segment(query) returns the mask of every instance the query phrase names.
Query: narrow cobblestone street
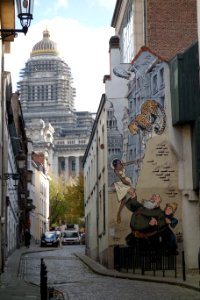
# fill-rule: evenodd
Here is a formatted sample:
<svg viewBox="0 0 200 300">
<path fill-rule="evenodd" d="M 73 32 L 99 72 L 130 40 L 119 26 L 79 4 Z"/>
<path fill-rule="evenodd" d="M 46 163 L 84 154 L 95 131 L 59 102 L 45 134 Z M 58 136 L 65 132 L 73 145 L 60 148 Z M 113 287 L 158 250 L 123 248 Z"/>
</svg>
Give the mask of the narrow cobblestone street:
<svg viewBox="0 0 200 300">
<path fill-rule="evenodd" d="M 40 279 L 40 264 L 41 258 L 44 258 L 48 273 L 48 286 L 52 287 L 64 293 L 65 299 L 96 300 L 104 300 L 111 299 L 116 300 L 120 299 L 130 300 L 128 299 L 146 300 L 144 299 L 153 300 L 180 300 L 199 300 L 200 298 L 199 292 L 185 288 L 166 284 L 145 282 L 126 279 L 122 279 L 98 275 L 92 272 L 75 254 L 80 253 L 84 254 L 85 246 L 63 246 L 55 250 L 26 254 L 21 261 L 20 271 L 20 275 L 25 280 L 34 284 L 39 285 Z"/>
</svg>

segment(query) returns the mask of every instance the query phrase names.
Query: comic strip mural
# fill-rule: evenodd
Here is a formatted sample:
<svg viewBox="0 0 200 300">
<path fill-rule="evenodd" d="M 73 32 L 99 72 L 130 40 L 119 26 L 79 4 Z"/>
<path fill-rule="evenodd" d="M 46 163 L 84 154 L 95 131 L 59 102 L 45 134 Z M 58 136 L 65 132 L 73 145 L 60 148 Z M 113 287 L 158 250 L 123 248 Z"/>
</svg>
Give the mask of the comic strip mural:
<svg viewBox="0 0 200 300">
<path fill-rule="evenodd" d="M 171 250 L 177 253 L 177 236 L 181 234 L 180 199 L 178 187 L 177 168 L 177 158 L 171 147 L 168 139 L 167 118 L 166 112 L 167 108 L 166 90 L 165 86 L 164 77 L 165 63 L 147 49 L 142 49 L 133 62 L 130 69 L 132 73 L 129 83 L 129 91 L 127 103 L 116 99 L 108 101 L 108 115 L 107 119 L 108 135 L 108 185 L 118 204 L 118 209 L 115 217 L 115 228 L 127 225 L 127 219 L 125 220 L 124 210 L 130 211 L 128 223 L 129 233 L 125 238 L 127 245 L 133 245 L 138 238 L 145 246 L 152 245 L 160 246 Z M 128 80 L 125 76 L 123 80 Z"/>
</svg>

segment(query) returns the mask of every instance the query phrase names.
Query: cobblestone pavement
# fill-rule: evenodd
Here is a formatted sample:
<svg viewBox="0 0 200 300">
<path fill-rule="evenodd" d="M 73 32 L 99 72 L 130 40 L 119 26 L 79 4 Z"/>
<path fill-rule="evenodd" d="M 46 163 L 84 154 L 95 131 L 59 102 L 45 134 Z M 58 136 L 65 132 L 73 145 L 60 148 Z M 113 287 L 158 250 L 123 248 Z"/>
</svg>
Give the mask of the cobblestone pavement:
<svg viewBox="0 0 200 300">
<path fill-rule="evenodd" d="M 77 253 L 84 254 L 84 246 L 71 246 L 67 245 L 53 251 L 33 253 L 31 253 L 24 255 L 21 261 L 20 272 L 21 276 L 27 281 L 39 285 L 40 277 L 40 266 L 41 258 L 44 258 L 48 273 L 48 285 L 64 293 L 65 299 L 76 300 L 108 300 L 127 300 L 131 299 L 144 300 L 166 300 L 200 300 L 200 293 L 197 291 L 174 285 L 133 280 L 116 278 L 98 275 L 92 272 L 75 254 Z"/>
</svg>

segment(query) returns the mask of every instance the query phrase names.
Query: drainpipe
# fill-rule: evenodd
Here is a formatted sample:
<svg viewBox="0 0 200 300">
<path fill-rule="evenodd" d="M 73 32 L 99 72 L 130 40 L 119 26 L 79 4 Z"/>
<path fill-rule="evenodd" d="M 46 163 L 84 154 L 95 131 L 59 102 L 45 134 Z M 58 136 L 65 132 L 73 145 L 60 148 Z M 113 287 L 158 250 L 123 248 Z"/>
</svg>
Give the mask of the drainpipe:
<svg viewBox="0 0 200 300">
<path fill-rule="evenodd" d="M 96 169 L 96 181 L 97 189 L 96 206 L 96 214 L 97 218 L 96 222 L 97 228 L 97 261 L 101 260 L 99 258 L 99 187 L 98 176 L 99 166 L 98 161 L 99 163 L 99 158 L 98 141 L 98 130 L 97 128 L 96 143 L 96 162 L 97 160 Z"/>
<path fill-rule="evenodd" d="M 0 177 L 1 182 L 0 189 L 0 273 L 1 273 L 3 268 L 2 263 L 3 262 L 2 257 L 2 223 L 1 225 L 2 219 L 2 206 L 3 200 L 2 202 L 3 196 L 3 122 L 1 122 L 0 135 L 0 141 L 1 151 L 0 156 L 1 160 Z M 3 96 L 2 90 L 3 84 L 2 74 L 3 66 L 3 47 L 1 43 L 1 62 L 0 64 L 1 68 L 0 73 L 1 71 L 1 80 L 0 85 L 1 83 L 0 92 L 0 96 L 1 114 L 1 120 L 3 120 L 3 114 L 4 116 L 3 109 L 3 100 L 2 102 Z"/>
<path fill-rule="evenodd" d="M 147 32 L 146 34 L 147 28 L 147 2 L 148 1 L 144 0 L 143 5 L 144 3 L 144 29 L 143 27 L 144 33 L 144 45 L 147 46 Z"/>
<path fill-rule="evenodd" d="M 4 272 L 4 263 L 5 257 L 4 257 L 5 237 L 5 195 L 4 176 L 4 171 L 5 167 L 4 156 L 4 130 L 5 119 L 4 117 L 5 113 L 5 109 L 4 88 L 4 78 L 3 74 L 4 68 L 4 59 L 3 55 L 4 51 L 4 47 L 2 44 L 1 68 L 1 118 L 1 146 L 1 160 L 2 160 L 0 173 L 1 177 L 1 193 L 0 198 L 1 196 L 0 211 L 0 272 Z"/>
</svg>

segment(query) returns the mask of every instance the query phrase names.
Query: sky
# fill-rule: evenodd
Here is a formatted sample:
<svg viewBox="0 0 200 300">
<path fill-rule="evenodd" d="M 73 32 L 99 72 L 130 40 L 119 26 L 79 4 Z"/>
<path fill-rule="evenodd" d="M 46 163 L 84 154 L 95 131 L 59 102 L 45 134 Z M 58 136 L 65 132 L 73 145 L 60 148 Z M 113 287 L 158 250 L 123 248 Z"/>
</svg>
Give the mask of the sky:
<svg viewBox="0 0 200 300">
<path fill-rule="evenodd" d="M 27 35 L 20 33 L 11 44 L 11 53 L 6 55 L 5 62 L 5 70 L 11 72 L 12 79 L 13 91 L 16 91 L 16 84 L 19 79 L 20 70 L 25 67 L 25 64 L 30 57 L 33 46 L 43 38 L 43 31 L 47 28 L 50 33 L 50 39 L 57 43 L 59 54 L 70 67 L 73 79 L 73 86 L 76 90 L 75 105 L 75 109 L 79 111 L 85 111 L 96 112 L 98 108 L 102 95 L 105 91 L 103 80 L 104 75 L 110 74 L 109 65 L 109 40 L 115 33 L 114 28 L 111 27 L 112 16 L 113 16 L 116 0 L 34 0 L 33 19 L 29 28 Z M 22 29 L 18 21 L 16 21 L 16 29 Z"/>
</svg>

